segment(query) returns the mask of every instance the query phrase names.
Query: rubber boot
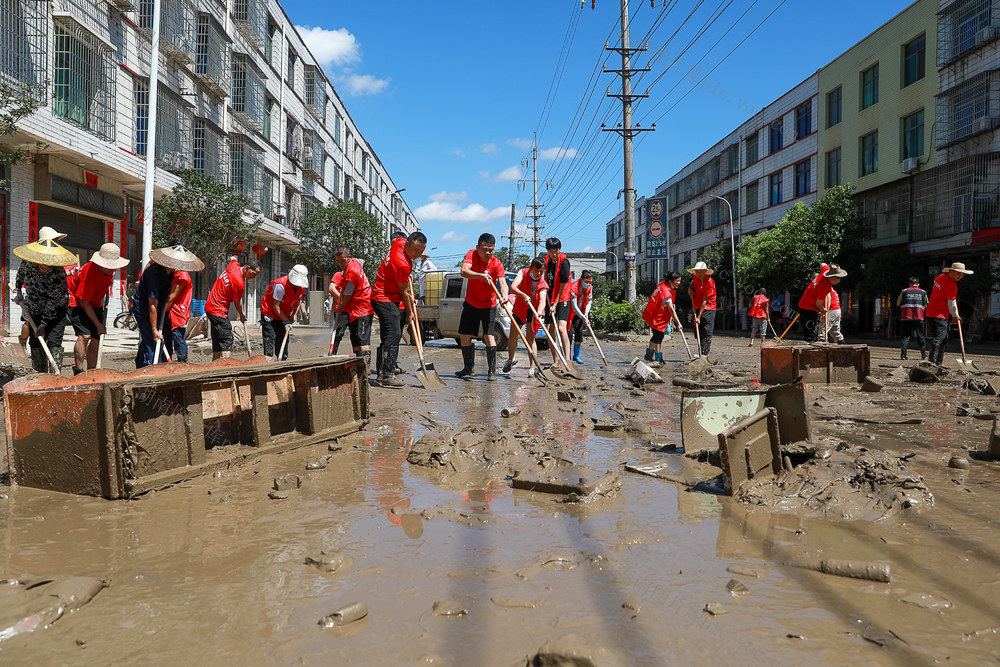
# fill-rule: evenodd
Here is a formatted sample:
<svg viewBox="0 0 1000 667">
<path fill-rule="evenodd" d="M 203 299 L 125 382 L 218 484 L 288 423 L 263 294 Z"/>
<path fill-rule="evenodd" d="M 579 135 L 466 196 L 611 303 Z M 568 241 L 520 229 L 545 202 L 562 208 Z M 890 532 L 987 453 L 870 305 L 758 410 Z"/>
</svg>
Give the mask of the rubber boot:
<svg viewBox="0 0 1000 667">
<path fill-rule="evenodd" d="M 64 351 L 62 347 L 55 347 L 50 350 L 51 354 L 55 363 L 55 369 L 56 373 L 61 374 L 62 364 L 64 356 Z M 43 355 L 44 358 L 44 352 Z"/>
<path fill-rule="evenodd" d="M 573 351 L 573 356 L 572 361 L 575 363 L 583 363 L 580 357 L 581 344 L 574 344 Z"/>
<path fill-rule="evenodd" d="M 663 358 L 662 353 L 655 353 L 655 361 L 662 363 L 663 362 Z"/>
<path fill-rule="evenodd" d="M 651 348 L 647 348 L 645 352 L 644 359 L 646 362 L 653 361 L 654 357 L 654 350 Z"/>
<path fill-rule="evenodd" d="M 487 362 L 488 366 L 488 371 L 487 380 L 493 382 L 497 380 L 496 374 L 497 354 L 497 350 L 496 346 L 488 346 L 486 349 Z"/>
<path fill-rule="evenodd" d="M 461 370 L 455 373 L 456 376 L 463 378 L 472 376 L 474 369 L 474 345 L 461 347 L 464 366 Z"/>
<path fill-rule="evenodd" d="M 175 357 L 175 361 L 179 363 L 188 363 L 188 355 L 179 355 Z"/>
<path fill-rule="evenodd" d="M 922 347 L 920 350 L 921 356 L 921 360 L 925 360 L 927 355 L 925 348 Z"/>
<path fill-rule="evenodd" d="M 85 369 L 83 369 L 79 368 L 74 365 L 72 368 L 73 376 L 76 376 L 85 372 Z"/>
<path fill-rule="evenodd" d="M 371 362 L 372 354 L 370 350 L 362 351 L 357 354 L 365 361 L 366 367 L 366 374 L 371 368 Z"/>
<path fill-rule="evenodd" d="M 382 367 L 382 372 L 378 377 L 378 382 L 379 386 L 389 388 L 400 388 L 406 385 L 404 382 L 398 379 L 393 371 L 396 366 L 396 358 L 398 354 L 398 347 L 389 347 L 386 352 Z"/>
<path fill-rule="evenodd" d="M 44 373 L 48 371 L 48 365 L 47 360 L 41 348 L 36 346 L 30 346 L 30 352 L 32 369 L 39 373 Z"/>
<path fill-rule="evenodd" d="M 901 355 L 900 359 L 902 360 L 906 360 L 907 358 L 907 347 L 903 346 L 905 347 L 901 347 Z"/>
<path fill-rule="evenodd" d="M 374 371 L 378 379 L 382 376 L 381 371 L 383 359 L 382 354 L 382 346 L 377 346 L 375 357 L 376 365 Z M 372 368 L 369 365 L 370 373 Z"/>
</svg>

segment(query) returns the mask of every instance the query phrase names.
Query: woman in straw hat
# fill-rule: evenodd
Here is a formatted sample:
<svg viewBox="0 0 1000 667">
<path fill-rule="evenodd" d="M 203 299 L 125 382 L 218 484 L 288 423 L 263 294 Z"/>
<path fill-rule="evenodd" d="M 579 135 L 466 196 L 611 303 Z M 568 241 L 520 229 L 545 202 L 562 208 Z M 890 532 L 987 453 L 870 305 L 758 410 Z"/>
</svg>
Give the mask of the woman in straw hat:
<svg viewBox="0 0 1000 667">
<path fill-rule="evenodd" d="M 300 301 L 308 288 L 308 270 L 304 265 L 295 264 L 287 275 L 276 279 L 270 283 L 261 300 L 261 324 L 264 355 L 273 361 L 281 351 L 286 333 L 286 328 L 292 324 L 292 319 Z M 287 359 L 289 348 L 286 344 L 281 361 Z"/>
<path fill-rule="evenodd" d="M 694 275 L 688 289 L 688 293 L 695 313 L 695 320 L 700 329 L 701 355 L 706 357 L 709 353 L 713 336 L 717 302 L 717 294 L 714 280 L 710 277 L 715 271 L 708 268 L 705 262 L 699 260 L 694 267 L 687 270 Z"/>
<path fill-rule="evenodd" d="M 106 332 L 105 324 L 107 312 L 105 302 L 114 280 L 115 271 L 129 265 L 129 260 L 121 257 L 119 246 L 113 243 L 105 243 L 79 271 L 71 289 L 73 300 L 69 313 L 70 321 L 77 336 L 74 348 L 74 376 L 96 366 L 100 339 Z"/>
<path fill-rule="evenodd" d="M 957 283 L 967 275 L 973 274 L 973 270 L 967 270 L 964 263 L 955 262 L 950 267 L 946 267 L 936 279 L 925 311 L 925 318 L 930 351 L 928 360 L 934 364 L 941 365 L 943 361 L 944 349 L 948 336 L 949 314 L 956 322 L 961 320 L 957 305 Z"/>
<path fill-rule="evenodd" d="M 75 256 L 55 241 L 65 237 L 44 226 L 40 233 L 40 240 L 13 249 L 14 255 L 23 260 L 16 273 L 14 301 L 21 305 L 23 320 L 34 322 L 35 328 L 29 332 L 28 342 L 31 350 L 32 367 L 39 372 L 46 372 L 49 365 L 38 338 L 45 341 L 58 369 L 61 365 L 63 353 L 62 345 L 69 295 L 66 274 L 62 267 L 74 265 L 78 262 Z M 45 232 L 44 239 L 41 232 Z"/>
<path fill-rule="evenodd" d="M 164 341 L 164 328 L 169 332 L 170 323 L 166 316 L 168 309 L 167 305 L 173 280 L 173 273 L 178 270 L 189 271 L 201 271 L 204 267 L 203 262 L 180 243 L 169 247 L 155 249 L 150 252 L 150 261 L 142 272 L 131 306 L 138 326 L 140 341 L 135 360 L 136 368 L 141 368 L 154 363 L 156 343 Z"/>
</svg>

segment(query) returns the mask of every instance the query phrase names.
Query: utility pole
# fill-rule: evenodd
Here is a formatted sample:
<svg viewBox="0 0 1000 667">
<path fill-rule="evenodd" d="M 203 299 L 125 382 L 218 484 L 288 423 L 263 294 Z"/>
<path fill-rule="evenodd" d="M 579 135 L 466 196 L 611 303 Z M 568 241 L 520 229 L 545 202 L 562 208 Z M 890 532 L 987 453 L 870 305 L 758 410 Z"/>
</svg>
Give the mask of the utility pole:
<svg viewBox="0 0 1000 667">
<path fill-rule="evenodd" d="M 650 68 L 632 68 L 630 63 L 632 54 L 647 51 L 646 47 L 629 48 L 628 13 L 628 0 L 620 0 L 621 22 L 621 47 L 611 47 L 606 45 L 605 50 L 618 52 L 621 57 L 621 69 L 617 70 L 604 68 L 605 73 L 611 72 L 621 75 L 622 91 L 620 95 L 611 93 L 609 88 L 606 96 L 620 99 L 623 106 L 622 122 L 618 127 L 610 128 L 602 127 L 602 131 L 611 131 L 619 134 L 623 137 L 625 238 L 626 296 L 629 303 L 634 303 L 636 299 L 636 271 L 635 258 L 636 246 L 635 195 L 633 165 L 633 136 L 643 131 L 651 131 L 656 127 L 642 128 L 632 126 L 632 100 L 648 97 L 648 91 L 644 94 L 632 94 L 631 77 L 634 73 L 650 71 Z M 631 255 L 631 261 L 627 258 Z"/>
<path fill-rule="evenodd" d="M 509 239 L 509 246 L 508 265 L 513 265 L 514 254 L 515 230 L 515 226 L 516 204 L 511 204 L 510 230 L 509 236 L 505 237 Z"/>
<path fill-rule="evenodd" d="M 159 48 L 161 9 L 162 0 L 154 0 L 153 7 L 150 61 L 151 62 L 148 95 L 146 138 L 146 153 L 141 255 L 140 269 L 148 262 L 152 244 L 153 217 L 156 145 L 158 132 L 157 123 Z M 123 245 L 126 239 L 122 239 Z"/>
<path fill-rule="evenodd" d="M 539 236 L 539 232 L 545 226 L 539 226 L 538 221 L 546 216 L 538 214 L 538 209 L 544 205 L 538 204 L 537 195 L 538 186 L 537 169 L 537 132 L 534 138 L 534 143 L 531 157 L 522 159 L 522 165 L 526 166 L 527 161 L 531 160 L 532 166 L 533 203 L 528 205 L 532 210 L 531 214 L 526 217 L 532 218 L 532 224 L 531 228 L 533 233 L 534 257 L 539 256 L 539 247 L 541 240 Z M 523 186 L 527 181 L 522 178 L 519 182 L 519 186 Z M 549 187 L 551 181 L 543 180 L 544 184 Z"/>
</svg>

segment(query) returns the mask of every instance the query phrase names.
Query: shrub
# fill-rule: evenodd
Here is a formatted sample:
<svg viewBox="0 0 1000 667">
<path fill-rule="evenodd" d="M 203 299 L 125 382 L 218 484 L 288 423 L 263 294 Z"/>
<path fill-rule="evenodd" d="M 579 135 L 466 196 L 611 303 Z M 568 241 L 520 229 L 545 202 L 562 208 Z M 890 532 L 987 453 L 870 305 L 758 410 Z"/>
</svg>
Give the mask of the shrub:
<svg viewBox="0 0 1000 667">
<path fill-rule="evenodd" d="M 637 304 L 621 303 L 614 303 L 606 297 L 602 296 L 595 299 L 591 311 L 591 319 L 594 327 L 610 333 L 623 333 L 634 332 L 639 333 L 646 330 L 647 326 L 641 316 L 641 311 Z"/>
</svg>

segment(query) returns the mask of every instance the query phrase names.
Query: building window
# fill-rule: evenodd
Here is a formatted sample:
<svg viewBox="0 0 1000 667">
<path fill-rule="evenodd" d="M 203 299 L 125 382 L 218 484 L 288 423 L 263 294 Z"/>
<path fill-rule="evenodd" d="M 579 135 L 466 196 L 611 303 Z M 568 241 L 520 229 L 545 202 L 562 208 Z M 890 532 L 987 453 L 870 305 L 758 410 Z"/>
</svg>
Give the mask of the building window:
<svg viewBox="0 0 1000 667">
<path fill-rule="evenodd" d="M 826 187 L 830 188 L 841 185 L 841 150 L 839 147 L 826 153 Z"/>
<path fill-rule="evenodd" d="M 195 73 L 198 80 L 218 96 L 226 96 L 231 94 L 231 60 L 230 41 L 219 24 L 208 14 L 201 13 L 199 17 L 197 39 Z"/>
<path fill-rule="evenodd" d="M 339 146 L 341 145 L 342 137 L 342 121 L 341 116 L 339 114 L 335 114 L 334 135 L 334 139 L 335 143 Z"/>
<path fill-rule="evenodd" d="M 796 140 L 800 140 L 812 133 L 811 116 L 812 103 L 809 102 L 798 107 L 795 111 L 796 133 Z"/>
<path fill-rule="evenodd" d="M 249 199 L 256 207 L 260 203 L 259 191 L 262 179 L 262 157 L 263 151 L 255 146 L 247 137 L 241 134 L 234 133 L 229 135 L 230 159 L 230 185 Z"/>
<path fill-rule="evenodd" d="M 925 74 L 925 48 L 926 38 L 924 34 L 903 46 L 903 68 L 902 87 L 906 87 L 924 78 Z"/>
<path fill-rule="evenodd" d="M 804 196 L 811 191 L 811 158 L 798 163 L 794 165 L 795 185 L 795 198 Z"/>
<path fill-rule="evenodd" d="M 769 176 L 769 205 L 772 206 L 782 203 L 782 172 L 780 171 Z"/>
<path fill-rule="evenodd" d="M 47 2 L 0 2 L 0 41 L 3 47 L 0 57 L 0 81 L 13 86 L 20 86 L 24 85 L 32 87 L 31 96 L 40 101 L 44 100 L 46 92 L 43 84 L 46 78 L 47 51 L 49 18 Z"/>
<path fill-rule="evenodd" d="M 692 212 L 687 212 L 684 217 L 684 236 L 686 237 L 691 236 L 692 232 Z"/>
<path fill-rule="evenodd" d="M 829 128 L 839 124 L 842 120 L 842 87 L 838 87 L 827 94 L 827 122 L 826 127 Z"/>
<path fill-rule="evenodd" d="M 232 67 L 233 89 L 231 103 L 234 114 L 253 129 L 259 131 L 263 129 L 264 116 L 265 90 L 262 74 L 247 54 L 234 54 Z"/>
<path fill-rule="evenodd" d="M 265 169 L 262 173 L 262 186 L 260 190 L 260 211 L 263 216 L 270 218 L 274 218 L 274 203 L 273 199 L 276 180 L 275 175 Z"/>
<path fill-rule="evenodd" d="M 225 159 L 228 151 L 226 135 L 209 120 L 200 118 L 194 119 L 193 168 L 200 173 L 212 176 L 223 182 L 228 182 L 228 163 Z"/>
<path fill-rule="evenodd" d="M 759 209 L 759 202 L 758 181 L 755 181 L 746 186 L 745 191 L 745 208 L 748 214 L 756 213 Z"/>
<path fill-rule="evenodd" d="M 995 40 L 998 36 L 994 22 L 996 9 L 989 0 L 956 0 L 938 15 L 938 66 L 943 66 L 988 42 Z"/>
<path fill-rule="evenodd" d="M 704 207 L 699 207 L 696 212 L 697 226 L 697 231 L 700 232 L 704 231 L 705 225 Z"/>
<path fill-rule="evenodd" d="M 877 103 L 878 101 L 879 75 L 879 67 L 877 63 L 861 73 L 861 109 L 865 109 Z"/>
<path fill-rule="evenodd" d="M 781 150 L 783 146 L 783 119 L 779 119 L 770 124 L 769 129 L 769 153 L 772 154 Z"/>
<path fill-rule="evenodd" d="M 53 84 L 53 110 L 54 114 L 109 141 L 114 139 L 115 98 L 113 94 L 114 80 L 114 64 L 111 58 L 111 51 L 93 35 L 74 21 L 59 19 L 55 24 Z"/>
<path fill-rule="evenodd" d="M 155 163 L 166 169 L 178 172 L 192 167 L 192 132 L 193 116 L 190 108 L 182 98 L 161 83 L 157 97 L 156 152 Z M 134 151 L 136 155 L 143 156 L 147 155 L 149 119 L 149 79 L 137 77 L 134 81 L 135 122 L 135 134 Z"/>
<path fill-rule="evenodd" d="M 305 94 L 305 101 L 308 109 L 321 123 L 325 124 L 326 120 L 326 95 L 325 82 L 318 67 L 307 64 L 304 68 Z"/>
<path fill-rule="evenodd" d="M 902 159 L 919 157 L 924 151 L 924 111 L 921 110 L 903 118 L 901 122 L 902 126 Z"/>
<path fill-rule="evenodd" d="M 267 26 L 265 38 L 265 50 L 264 48 L 265 58 L 269 64 L 273 64 L 275 55 L 274 48 L 275 35 L 276 35 L 278 28 L 277 26 L 269 16 L 267 22 Z"/>
<path fill-rule="evenodd" d="M 939 96 L 937 104 L 937 146 L 943 146 L 956 142 L 978 133 L 995 128 L 1000 120 L 1000 101 L 997 97 L 995 81 L 992 77 L 993 72 L 986 72 L 969 79 Z"/>
<path fill-rule="evenodd" d="M 266 8 L 266 0 L 233 0 L 232 7 L 232 14 L 236 28 L 244 37 L 256 47 L 261 49 L 265 48 L 265 38 L 268 18 Z"/>
<path fill-rule="evenodd" d="M 756 163 L 759 159 L 759 133 L 755 132 L 750 137 L 745 140 L 746 152 L 746 162 L 748 166 Z"/>
<path fill-rule="evenodd" d="M 265 109 L 262 133 L 264 137 L 270 141 L 272 138 L 272 122 L 276 108 L 277 102 L 273 99 L 267 96 L 265 103 Z"/>
<path fill-rule="evenodd" d="M 863 176 L 872 174 L 878 172 L 878 132 L 877 130 L 860 138 L 860 148 L 859 175 Z"/>
<path fill-rule="evenodd" d="M 288 50 L 287 69 L 286 77 L 288 86 L 294 91 L 295 89 L 295 64 L 297 59 L 297 55 L 293 49 L 289 48 Z"/>
</svg>

